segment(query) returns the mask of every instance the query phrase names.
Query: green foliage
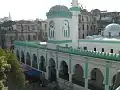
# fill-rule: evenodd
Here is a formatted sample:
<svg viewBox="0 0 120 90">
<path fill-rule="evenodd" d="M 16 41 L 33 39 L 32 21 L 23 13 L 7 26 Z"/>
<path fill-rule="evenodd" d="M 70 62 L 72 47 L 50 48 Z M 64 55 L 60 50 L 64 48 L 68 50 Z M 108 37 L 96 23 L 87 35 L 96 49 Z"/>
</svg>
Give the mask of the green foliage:
<svg viewBox="0 0 120 90">
<path fill-rule="evenodd" d="M 24 87 L 25 83 L 25 75 L 24 75 L 22 67 L 20 63 L 17 59 L 16 55 L 10 51 L 8 50 L 6 50 L 0 49 L 0 72 L 2 72 L 0 76 L 1 77 L 0 80 L 5 79 L 9 74 L 10 72 L 12 75 L 12 79 L 17 87 Z M 9 73 L 6 73 L 7 72 Z"/>
<path fill-rule="evenodd" d="M 3 90 L 4 89 L 4 85 L 2 81 L 0 81 L 0 90 Z"/>
</svg>

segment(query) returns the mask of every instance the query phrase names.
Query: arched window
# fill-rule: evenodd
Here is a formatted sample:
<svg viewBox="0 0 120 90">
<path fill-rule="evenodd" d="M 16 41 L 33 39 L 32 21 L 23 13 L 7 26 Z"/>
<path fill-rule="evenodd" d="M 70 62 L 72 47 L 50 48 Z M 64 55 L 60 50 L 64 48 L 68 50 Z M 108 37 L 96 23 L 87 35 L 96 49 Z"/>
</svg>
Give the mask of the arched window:
<svg viewBox="0 0 120 90">
<path fill-rule="evenodd" d="M 30 35 L 28 35 L 28 40 L 30 40 Z"/>
<path fill-rule="evenodd" d="M 38 66 L 37 57 L 34 53 L 33 55 L 32 66 L 33 67 L 37 69 L 38 69 Z"/>
</svg>

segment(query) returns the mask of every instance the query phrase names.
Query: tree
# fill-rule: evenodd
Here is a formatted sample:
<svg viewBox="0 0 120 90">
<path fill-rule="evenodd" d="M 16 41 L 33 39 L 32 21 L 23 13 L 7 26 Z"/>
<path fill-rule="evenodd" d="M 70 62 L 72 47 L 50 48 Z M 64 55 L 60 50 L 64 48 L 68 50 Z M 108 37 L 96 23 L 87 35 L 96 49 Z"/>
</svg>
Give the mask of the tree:
<svg viewBox="0 0 120 90">
<path fill-rule="evenodd" d="M 15 84 L 17 88 L 22 87 L 24 87 L 25 81 L 25 76 L 23 72 L 22 66 L 21 65 L 17 59 L 16 55 L 13 53 L 12 52 L 12 51 L 0 49 L 0 68 L 1 74 L 0 78 L 1 76 L 0 80 L 4 81 L 5 79 L 6 81 L 6 77 L 7 79 L 9 75 L 13 76 L 11 77 L 14 82 L 14 84 Z"/>
</svg>

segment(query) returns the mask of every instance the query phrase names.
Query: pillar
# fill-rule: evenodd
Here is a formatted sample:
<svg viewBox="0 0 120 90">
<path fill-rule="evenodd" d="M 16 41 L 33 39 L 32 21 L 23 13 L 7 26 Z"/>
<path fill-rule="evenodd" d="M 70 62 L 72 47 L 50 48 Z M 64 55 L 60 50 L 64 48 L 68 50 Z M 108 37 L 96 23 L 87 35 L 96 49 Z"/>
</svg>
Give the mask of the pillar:
<svg viewBox="0 0 120 90">
<path fill-rule="evenodd" d="M 71 63 L 71 54 L 69 57 L 69 82 L 72 83 L 72 77 L 71 66 L 72 66 Z"/>
<path fill-rule="evenodd" d="M 69 82 L 72 83 L 72 75 L 73 74 L 69 73 Z"/>
<path fill-rule="evenodd" d="M 57 80 L 59 83 L 59 69 L 58 62 L 59 64 L 58 59 L 58 51 L 56 51 L 56 70 Z"/>
<path fill-rule="evenodd" d="M 85 62 L 85 88 L 88 89 L 88 62 Z"/>
<path fill-rule="evenodd" d="M 106 68 L 105 81 L 105 90 L 109 90 L 109 62 L 107 62 L 106 64 Z"/>
<path fill-rule="evenodd" d="M 48 67 L 49 68 L 48 64 L 46 67 L 45 77 L 48 81 L 49 77 L 48 76 L 49 71 Z"/>
</svg>

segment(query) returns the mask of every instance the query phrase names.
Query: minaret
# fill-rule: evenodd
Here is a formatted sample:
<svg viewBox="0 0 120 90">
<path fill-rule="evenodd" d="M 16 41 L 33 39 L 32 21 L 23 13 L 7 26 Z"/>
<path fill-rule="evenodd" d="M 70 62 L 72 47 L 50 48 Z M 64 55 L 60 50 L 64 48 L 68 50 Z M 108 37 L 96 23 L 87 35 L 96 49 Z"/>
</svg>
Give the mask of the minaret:
<svg viewBox="0 0 120 90">
<path fill-rule="evenodd" d="M 78 7 L 79 3 L 78 5 L 78 0 L 72 0 L 72 7 Z"/>
<path fill-rule="evenodd" d="M 9 15 L 8 20 L 12 20 L 10 12 L 9 11 Z"/>
<path fill-rule="evenodd" d="M 78 28 L 79 30 L 78 26 L 78 22 L 79 18 L 78 17 L 80 13 L 81 8 L 80 8 L 78 4 L 78 0 L 72 0 L 72 7 L 70 9 L 72 13 L 72 47 L 74 48 L 78 48 Z"/>
</svg>

